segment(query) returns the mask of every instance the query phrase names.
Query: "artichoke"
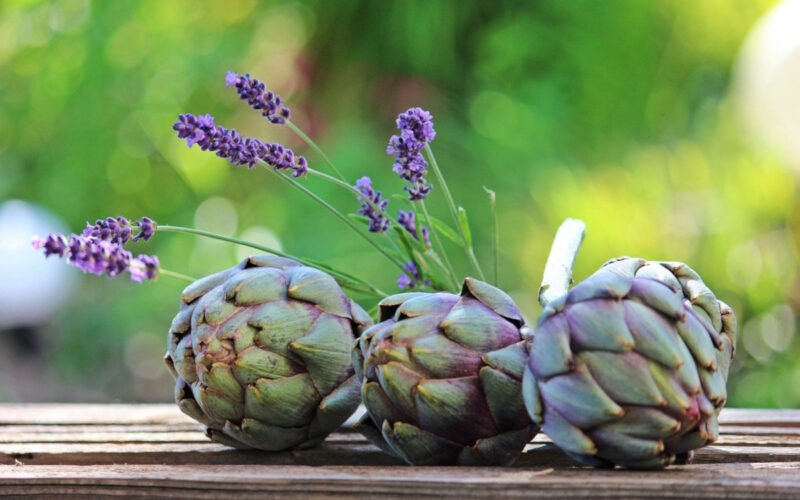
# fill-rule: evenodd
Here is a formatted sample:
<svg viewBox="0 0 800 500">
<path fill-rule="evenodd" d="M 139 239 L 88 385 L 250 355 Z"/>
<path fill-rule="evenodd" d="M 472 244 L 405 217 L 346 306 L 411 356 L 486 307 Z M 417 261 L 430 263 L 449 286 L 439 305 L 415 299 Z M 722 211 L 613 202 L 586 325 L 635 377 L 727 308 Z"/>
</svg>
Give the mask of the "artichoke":
<svg viewBox="0 0 800 500">
<path fill-rule="evenodd" d="M 355 377 L 350 354 L 353 341 L 371 321 L 368 315 L 345 295 L 332 276 L 283 257 L 260 256 L 247 258 L 237 266 L 194 282 L 183 291 L 181 307 L 168 333 L 168 350 L 165 361 L 176 380 L 175 400 L 182 411 L 207 426 L 207 433 L 213 441 L 239 448 L 255 448 L 270 451 L 317 445 L 353 413 L 360 402 L 360 381 Z"/>
<path fill-rule="evenodd" d="M 716 440 L 718 436 L 718 414 L 726 400 L 726 380 L 735 345 L 736 319 L 730 307 L 719 301 L 693 270 L 683 263 L 653 262 L 632 258 L 622 258 L 609 262 L 566 294 L 545 307 L 529 346 L 530 354 L 523 381 L 523 394 L 529 414 L 555 444 L 580 462 L 596 466 L 622 466 L 632 468 L 660 468 L 677 461 L 687 461 L 694 450 Z"/>
<path fill-rule="evenodd" d="M 527 328 L 517 307 L 509 296 L 497 288 L 467 277 L 460 295 L 448 293 L 402 293 L 386 298 L 379 303 L 379 323 L 367 329 L 354 345 L 354 366 L 358 376 L 363 376 L 362 397 L 368 414 L 356 427 L 376 445 L 411 464 L 511 464 L 539 429 L 527 417 L 521 393 L 521 380 L 526 358 L 523 334 Z"/>
</svg>

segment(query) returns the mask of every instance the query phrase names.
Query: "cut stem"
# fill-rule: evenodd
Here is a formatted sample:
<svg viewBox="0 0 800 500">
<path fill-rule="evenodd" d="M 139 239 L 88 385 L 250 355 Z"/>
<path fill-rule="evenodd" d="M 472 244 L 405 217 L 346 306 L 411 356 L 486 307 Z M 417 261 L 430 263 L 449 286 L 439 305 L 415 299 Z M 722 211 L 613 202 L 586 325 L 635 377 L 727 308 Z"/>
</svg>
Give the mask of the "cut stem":
<svg viewBox="0 0 800 500">
<path fill-rule="evenodd" d="M 485 276 L 478 262 L 472 247 L 468 242 L 466 235 L 461 225 L 457 209 L 453 198 L 431 148 L 429 144 L 425 144 L 425 150 L 428 156 L 434 173 L 445 197 L 453 219 L 463 243 L 467 255 L 472 265 L 478 274 L 480 279 L 484 281 L 486 280 Z"/>
<path fill-rule="evenodd" d="M 565 295 L 572 280 L 573 268 L 586 231 L 585 225 L 581 220 L 568 218 L 562 224 L 559 228 L 554 239 L 545 267 L 541 286 L 539 290 L 539 302 L 544 308 L 553 301 Z"/>
<path fill-rule="evenodd" d="M 318 145 L 306 134 L 290 120 L 286 120 L 286 125 L 299 137 L 320 156 L 334 173 L 341 181 L 346 182 L 345 178 Z"/>
</svg>

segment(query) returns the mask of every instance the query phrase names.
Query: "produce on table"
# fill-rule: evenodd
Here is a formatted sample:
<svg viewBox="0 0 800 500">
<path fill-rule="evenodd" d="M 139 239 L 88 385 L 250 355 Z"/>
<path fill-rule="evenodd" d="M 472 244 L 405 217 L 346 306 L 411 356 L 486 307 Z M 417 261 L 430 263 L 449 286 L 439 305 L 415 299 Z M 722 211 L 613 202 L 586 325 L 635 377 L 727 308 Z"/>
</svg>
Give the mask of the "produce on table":
<svg viewBox="0 0 800 500">
<path fill-rule="evenodd" d="M 536 334 L 525 342 L 527 328 L 514 302 L 497 285 L 499 247 L 495 193 L 487 189 L 494 222 L 492 237 L 493 285 L 489 285 L 476 256 L 467 212 L 456 204 L 430 146 L 436 136 L 431 113 L 416 107 L 397 116 L 398 133 L 390 138 L 386 150 L 407 194 L 393 217 L 388 200 L 366 175 L 352 183 L 292 120 L 290 110 L 278 95 L 250 75 L 227 74 L 224 82 L 271 124 L 289 128 L 320 157 L 332 174 L 313 169 L 305 157 L 280 144 L 244 136 L 217 123 L 211 115 L 182 114 L 172 126 L 178 137 L 237 166 L 260 167 L 314 200 L 380 253 L 398 273 L 397 287 L 412 291 L 391 296 L 370 282 L 311 259 L 202 229 L 160 224 L 145 216 L 134 223 L 121 216 L 97 220 L 78 234 L 34 238 L 34 247 L 93 274 L 115 276 L 127 273 L 138 282 L 165 276 L 194 281 L 191 277 L 164 268 L 156 255 L 133 254 L 125 245 L 153 238 L 157 232 L 178 232 L 222 240 L 273 255 L 249 258 L 236 267 L 198 280 L 184 290 L 182 307 L 170 330 L 166 362 L 177 380 L 175 398 L 182 410 L 205 424 L 212 439 L 233 446 L 275 450 L 316 445 L 352 413 L 362 395 L 369 414 L 358 428 L 383 449 L 413 464 L 510 464 L 541 426 L 553 441 L 578 460 L 595 465 L 653 468 L 688 459 L 692 450 L 717 439 L 717 416 L 726 399 L 725 383 L 735 341 L 736 323 L 732 310 L 719 301 L 687 265 L 625 258 L 610 262 L 569 292 L 572 266 L 586 228 L 578 221 L 566 221 L 555 240 L 539 299 L 545 307 Z M 312 191 L 305 181 L 312 176 L 349 192 L 359 205 L 355 214 L 346 214 Z M 341 290 L 379 298 L 378 324 L 368 329 L 351 353 L 351 345 L 372 319 Z M 463 251 L 474 278 L 464 279 L 442 246 L 443 237 Z M 431 217 L 425 202 L 433 192 L 442 194 L 452 222 Z"/>
<path fill-rule="evenodd" d="M 668 262 L 648 262 L 642 259 L 621 258 L 610 261 L 567 293 L 546 303 L 529 346 L 530 356 L 525 369 L 523 392 L 528 412 L 553 442 L 578 461 L 595 466 L 622 466 L 632 468 L 660 468 L 677 461 L 689 461 L 692 451 L 716 440 L 719 434 L 717 417 L 726 400 L 726 380 L 735 345 L 736 321 L 733 311 L 716 297 L 693 270 L 684 264 Z"/>
<path fill-rule="evenodd" d="M 371 321 L 362 308 L 348 298 L 330 275 L 288 259 L 270 256 L 247 258 L 236 267 L 208 276 L 188 286 L 183 292 L 181 309 L 172 322 L 165 362 L 176 379 L 175 400 L 182 411 L 207 426 L 207 433 L 211 439 L 230 446 L 274 451 L 316 445 L 337 428 L 354 412 L 360 401 L 360 380 L 355 377 L 350 358 L 350 349 L 354 340 Z"/>
<path fill-rule="evenodd" d="M 359 429 L 378 446 L 412 464 L 508 465 L 514 461 L 538 430 L 526 414 L 520 390 L 526 356 L 523 335 L 527 328 L 518 308 L 509 296 L 497 288 L 478 280 L 467 278 L 460 294 L 410 292 L 387 297 L 379 303 L 379 323 L 367 329 L 357 341 L 354 350 L 354 365 L 358 375 L 363 375 L 362 397 L 369 416 L 359 424 Z"/>
</svg>

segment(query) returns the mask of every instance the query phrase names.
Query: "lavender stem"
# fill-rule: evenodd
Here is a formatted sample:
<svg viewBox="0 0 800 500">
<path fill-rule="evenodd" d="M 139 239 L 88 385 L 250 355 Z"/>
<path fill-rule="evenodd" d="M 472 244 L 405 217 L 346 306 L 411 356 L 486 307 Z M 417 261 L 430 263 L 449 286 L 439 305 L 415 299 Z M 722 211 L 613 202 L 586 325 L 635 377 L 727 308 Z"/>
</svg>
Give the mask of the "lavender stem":
<svg viewBox="0 0 800 500">
<path fill-rule="evenodd" d="M 438 182 L 444 194 L 454 222 L 458 230 L 468 257 L 473 266 L 478 273 L 480 279 L 484 281 L 486 280 L 485 276 L 478 262 L 473 249 L 468 243 L 466 236 L 460 222 L 457 209 L 453 198 L 448 187 L 431 148 L 429 144 L 425 144 L 424 148 L 430 160 L 431 165 Z"/>
<path fill-rule="evenodd" d="M 346 179 L 334 165 L 332 162 L 317 144 L 306 134 L 290 120 L 286 119 L 286 125 L 324 160 L 330 168 L 341 181 L 347 183 Z"/>
</svg>

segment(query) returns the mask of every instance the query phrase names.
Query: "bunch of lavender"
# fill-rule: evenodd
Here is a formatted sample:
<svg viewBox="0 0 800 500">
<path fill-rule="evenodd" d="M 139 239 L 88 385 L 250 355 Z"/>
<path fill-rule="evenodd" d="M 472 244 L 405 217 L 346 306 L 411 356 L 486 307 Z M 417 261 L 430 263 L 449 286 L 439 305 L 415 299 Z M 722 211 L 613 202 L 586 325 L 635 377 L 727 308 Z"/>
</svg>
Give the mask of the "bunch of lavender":
<svg viewBox="0 0 800 500">
<path fill-rule="evenodd" d="M 402 289 L 456 290 L 460 280 L 440 240 L 440 234 L 462 247 L 479 278 L 486 279 L 474 253 L 466 211 L 456 205 L 434 156 L 430 144 L 436 137 L 432 114 L 420 108 L 412 108 L 400 114 L 396 121 L 399 133 L 390 137 L 386 152 L 395 158 L 392 168 L 405 183 L 408 207 L 398 210 L 396 219 L 388 211 L 389 199 L 374 187 L 370 176 L 363 176 L 354 183 L 349 182 L 313 140 L 291 121 L 291 112 L 281 97 L 268 89 L 264 83 L 250 76 L 229 72 L 225 78 L 225 85 L 234 89 L 240 98 L 274 125 L 286 126 L 315 151 L 331 171 L 333 176 L 310 167 L 305 157 L 280 144 L 243 136 L 235 130 L 218 125 L 211 114 L 181 114 L 173 125 L 179 139 L 184 139 L 189 147 L 198 146 L 205 151 L 209 151 L 237 166 L 263 167 L 294 188 L 299 190 L 328 210 L 400 270 L 396 285 Z M 34 246 L 48 255 L 67 256 L 69 262 L 88 272 L 115 276 L 127 270 L 135 281 L 151 279 L 160 274 L 192 279 L 159 267 L 157 258 L 144 255 L 133 257 L 124 247 L 129 240 L 149 240 L 157 230 L 188 233 L 222 240 L 293 259 L 331 274 L 344 288 L 380 296 L 387 295 L 369 282 L 320 263 L 249 242 L 193 228 L 158 224 L 146 217 L 134 224 L 122 217 L 99 220 L 80 235 L 52 235 L 34 241 Z M 320 178 L 350 192 L 360 204 L 355 214 L 346 214 L 316 194 L 300 180 L 309 175 Z M 449 208 L 455 228 L 429 215 L 425 202 L 435 186 L 427 179 L 429 171 L 433 172 Z M 496 281 L 497 254 L 495 245 L 494 256 Z M 494 210 L 494 192 L 491 196 Z"/>
<path fill-rule="evenodd" d="M 129 241 L 147 241 L 154 233 L 156 225 L 152 219 L 144 217 L 133 224 L 126 218 L 119 216 L 99 219 L 93 224 L 88 223 L 82 234 L 72 234 L 68 236 L 52 233 L 43 238 L 34 236 L 33 243 L 34 249 L 41 249 L 47 258 L 54 254 L 61 258 L 67 257 L 67 262 L 88 273 L 99 275 L 116 276 L 128 271 L 132 280 L 138 282 L 155 279 L 160 272 L 172 274 L 159 268 L 159 261 L 157 257 L 143 254 L 134 257 L 131 252 L 124 248 Z"/>
</svg>

